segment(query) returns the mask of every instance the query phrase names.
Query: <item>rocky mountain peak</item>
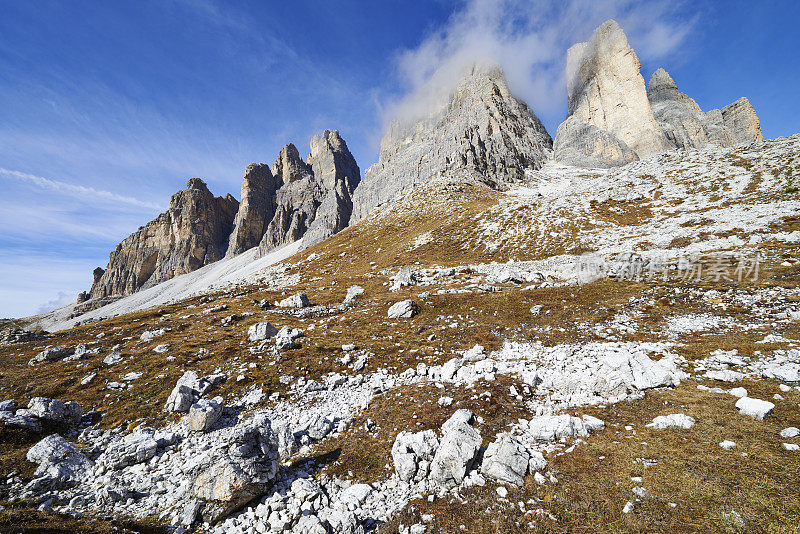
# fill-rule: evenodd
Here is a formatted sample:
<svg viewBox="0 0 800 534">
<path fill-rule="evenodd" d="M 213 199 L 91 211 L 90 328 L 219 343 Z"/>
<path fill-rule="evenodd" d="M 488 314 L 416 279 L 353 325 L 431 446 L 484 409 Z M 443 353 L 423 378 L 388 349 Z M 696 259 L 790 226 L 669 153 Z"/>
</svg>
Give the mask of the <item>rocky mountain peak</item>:
<svg viewBox="0 0 800 534">
<path fill-rule="evenodd" d="M 303 238 L 307 244 L 313 244 L 345 228 L 349 223 L 352 210 L 352 194 L 360 180 L 360 168 L 337 130 L 325 130 L 322 134 L 313 136 L 310 143 L 310 155 L 304 164 L 306 173 L 290 180 L 277 190 L 275 200 L 275 214 L 265 230 L 258 250 L 263 254 L 277 247 Z M 299 156 L 295 156 L 296 150 L 287 152 L 295 168 L 299 168 Z"/>
<path fill-rule="evenodd" d="M 143 288 L 152 286 L 175 276 L 187 273 L 220 259 L 224 256 L 228 245 L 228 240 L 238 208 L 238 203 L 232 196 L 214 197 L 203 180 L 194 177 L 187 182 L 187 188 L 172 195 L 169 209 L 122 241 L 110 255 L 108 266 L 102 273 L 95 269 L 95 279 L 90 293 L 92 298 L 127 295 Z"/>
<path fill-rule="evenodd" d="M 653 75 L 648 85 L 647 94 L 655 118 L 664 133 L 670 148 L 687 149 L 700 148 L 710 145 L 724 147 L 747 142 L 763 141 L 759 122 L 754 110 L 746 98 L 742 98 L 720 110 L 715 110 L 705 113 L 695 101 L 687 95 L 679 91 L 676 83 L 664 69 L 660 68 Z"/>
<path fill-rule="evenodd" d="M 302 179 L 311 173 L 311 169 L 301 158 L 297 149 L 293 143 L 287 143 L 280 152 L 277 159 L 272 166 L 271 171 L 280 185 L 286 184 L 296 180 Z"/>
<path fill-rule="evenodd" d="M 186 190 L 192 190 L 197 189 L 195 190 L 209 191 L 206 183 L 202 179 L 198 178 L 190 178 L 187 182 Z"/>
<path fill-rule="evenodd" d="M 615 21 L 609 20 L 596 29 L 589 41 L 573 45 L 567 52 L 567 78 L 568 104 L 567 119 L 559 127 L 554 146 L 556 159 L 570 163 L 590 167 L 620 165 L 664 150 L 666 145 L 663 134 L 652 113 L 640 67 L 639 59 L 629 44 L 626 35 Z"/>
<path fill-rule="evenodd" d="M 722 119 L 729 132 L 733 144 L 753 142 L 763 142 L 763 135 L 758 117 L 750 101 L 746 97 L 742 97 L 721 110 Z"/>
<path fill-rule="evenodd" d="M 467 70 L 444 105 L 429 116 L 410 122 L 395 119 L 382 141 L 378 162 L 366 171 L 364 180 L 354 195 L 353 220 L 363 219 L 374 208 L 436 176 L 447 175 L 461 179 L 474 179 L 494 187 L 523 180 L 525 168 L 539 169 L 552 149 L 552 140 L 540 121 L 524 102 L 514 97 L 509 88 L 502 70 L 498 65 L 474 65 Z"/>
<path fill-rule="evenodd" d="M 673 79 L 665 69 L 659 68 L 652 75 L 647 87 L 647 94 L 652 106 L 652 103 L 663 100 L 675 100 L 681 97 L 677 85 Z"/>
</svg>

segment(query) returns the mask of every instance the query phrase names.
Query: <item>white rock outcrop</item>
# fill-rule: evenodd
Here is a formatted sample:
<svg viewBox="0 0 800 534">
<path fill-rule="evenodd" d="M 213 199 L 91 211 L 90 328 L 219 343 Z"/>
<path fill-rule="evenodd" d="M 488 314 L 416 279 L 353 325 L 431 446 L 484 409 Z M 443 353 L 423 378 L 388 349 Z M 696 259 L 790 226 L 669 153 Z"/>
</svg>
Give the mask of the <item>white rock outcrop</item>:
<svg viewBox="0 0 800 534">
<path fill-rule="evenodd" d="M 737 401 L 735 405 L 739 412 L 744 415 L 748 415 L 756 419 L 761 420 L 772 414 L 775 407 L 775 404 L 771 402 L 748 397 L 742 397 Z"/>
</svg>

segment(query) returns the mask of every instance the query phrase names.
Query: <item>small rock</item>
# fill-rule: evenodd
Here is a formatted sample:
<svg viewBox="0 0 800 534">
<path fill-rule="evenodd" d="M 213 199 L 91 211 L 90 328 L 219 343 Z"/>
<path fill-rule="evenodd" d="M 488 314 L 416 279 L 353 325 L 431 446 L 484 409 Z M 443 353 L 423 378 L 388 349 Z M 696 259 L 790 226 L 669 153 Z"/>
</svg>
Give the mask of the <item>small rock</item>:
<svg viewBox="0 0 800 534">
<path fill-rule="evenodd" d="M 348 288 L 347 293 L 344 299 L 343 303 L 347 304 L 358 298 L 366 292 L 362 286 L 354 285 Z"/>
<path fill-rule="evenodd" d="M 684 414 L 671 414 L 666 416 L 659 416 L 654 418 L 652 422 L 647 424 L 645 427 L 657 429 L 664 429 L 672 427 L 688 429 L 695 425 L 695 419 Z"/>
<path fill-rule="evenodd" d="M 775 405 L 768 401 L 746 397 L 742 397 L 734 404 L 741 414 L 750 416 L 758 420 L 762 420 L 772 414 L 775 407 Z"/>
<path fill-rule="evenodd" d="M 624 505 L 622 512 L 626 514 L 627 514 L 633 511 L 634 507 L 633 503 L 629 501 Z"/>
<path fill-rule="evenodd" d="M 391 306 L 388 311 L 388 318 L 394 319 L 403 318 L 411 318 L 417 314 L 419 310 L 419 308 L 413 300 L 408 299 L 396 303 Z"/>
<path fill-rule="evenodd" d="M 307 296 L 304 292 L 300 292 L 278 302 L 277 304 L 279 307 L 290 308 L 301 308 L 308 307 L 310 304 L 309 300 Z"/>
<path fill-rule="evenodd" d="M 780 433 L 780 437 L 785 438 L 791 438 L 795 437 L 800 436 L 800 430 L 796 427 L 790 427 L 783 429 Z"/>
<path fill-rule="evenodd" d="M 114 351 L 104 358 L 103 363 L 110 366 L 115 365 L 119 363 L 123 360 L 123 356 L 119 351 Z"/>
<path fill-rule="evenodd" d="M 452 397 L 444 396 L 439 398 L 437 404 L 441 407 L 447 407 L 451 405 L 452 405 L 454 399 Z"/>
</svg>

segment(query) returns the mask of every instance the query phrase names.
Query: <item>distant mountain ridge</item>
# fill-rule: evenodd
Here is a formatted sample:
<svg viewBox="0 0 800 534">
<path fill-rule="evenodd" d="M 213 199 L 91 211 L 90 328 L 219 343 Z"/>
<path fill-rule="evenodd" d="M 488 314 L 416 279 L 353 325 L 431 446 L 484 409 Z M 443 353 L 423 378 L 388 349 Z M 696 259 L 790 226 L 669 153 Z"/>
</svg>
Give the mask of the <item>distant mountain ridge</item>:
<svg viewBox="0 0 800 534">
<path fill-rule="evenodd" d="M 376 209 L 436 177 L 459 181 L 476 181 L 496 189 L 527 180 L 527 176 L 551 160 L 580 167 L 615 167 L 665 151 L 727 146 L 764 141 L 759 120 L 750 102 L 744 97 L 726 107 L 704 113 L 693 99 L 681 92 L 666 70 L 658 69 L 647 86 L 640 72 L 640 62 L 619 25 L 611 19 L 597 28 L 589 41 L 572 46 L 567 53 L 568 111 L 553 140 L 533 111 L 511 92 L 499 65 L 474 65 L 467 69 L 446 103 L 435 112 L 413 123 L 394 121 L 381 142 L 379 161 L 366 170 L 363 182 L 359 167 L 337 130 L 327 130 L 311 139 L 309 156 L 304 162 L 294 144 L 286 144 L 273 164 L 255 163 L 246 167 L 239 202 L 229 195 L 215 198 L 200 179 L 190 179 L 186 190 L 174 194 L 168 210 L 127 238 L 111 253 L 107 269 L 96 269 L 91 293 L 82 293 L 78 300 L 117 298 L 257 247 L 257 257 L 301 239 L 303 247 L 312 245 L 367 217 Z"/>
</svg>

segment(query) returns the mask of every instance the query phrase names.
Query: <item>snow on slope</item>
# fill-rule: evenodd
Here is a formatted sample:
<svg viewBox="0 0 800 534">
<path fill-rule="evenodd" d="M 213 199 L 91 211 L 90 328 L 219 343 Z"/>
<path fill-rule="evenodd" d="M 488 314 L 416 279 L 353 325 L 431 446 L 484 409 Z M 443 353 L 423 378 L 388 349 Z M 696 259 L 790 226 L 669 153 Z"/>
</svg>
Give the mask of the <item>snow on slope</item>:
<svg viewBox="0 0 800 534">
<path fill-rule="evenodd" d="M 782 220 L 800 215 L 796 192 L 800 162 L 800 134 L 791 137 L 774 139 L 762 144 L 742 145 L 731 148 L 668 152 L 613 169 L 583 169 L 550 162 L 538 171 L 529 173 L 529 183 L 514 188 L 494 207 L 487 211 L 479 222 L 474 245 L 489 250 L 535 250 L 540 257 L 555 256 L 562 250 L 577 247 L 604 255 L 630 251 L 670 251 L 674 255 L 690 255 L 715 250 L 736 249 L 769 241 L 798 241 L 798 232 L 777 231 L 773 226 Z"/>
<path fill-rule="evenodd" d="M 232 258 L 224 259 L 187 274 L 179 276 L 147 289 L 138 292 L 102 307 L 72 318 L 68 318 L 75 310 L 75 305 L 63 307 L 41 317 L 37 324 L 45 330 L 52 332 L 70 328 L 81 322 L 111 317 L 173 302 L 211 290 L 235 283 L 257 281 L 265 269 L 288 258 L 303 249 L 302 239 L 278 249 L 256 260 L 257 248 L 252 249 Z"/>
</svg>

